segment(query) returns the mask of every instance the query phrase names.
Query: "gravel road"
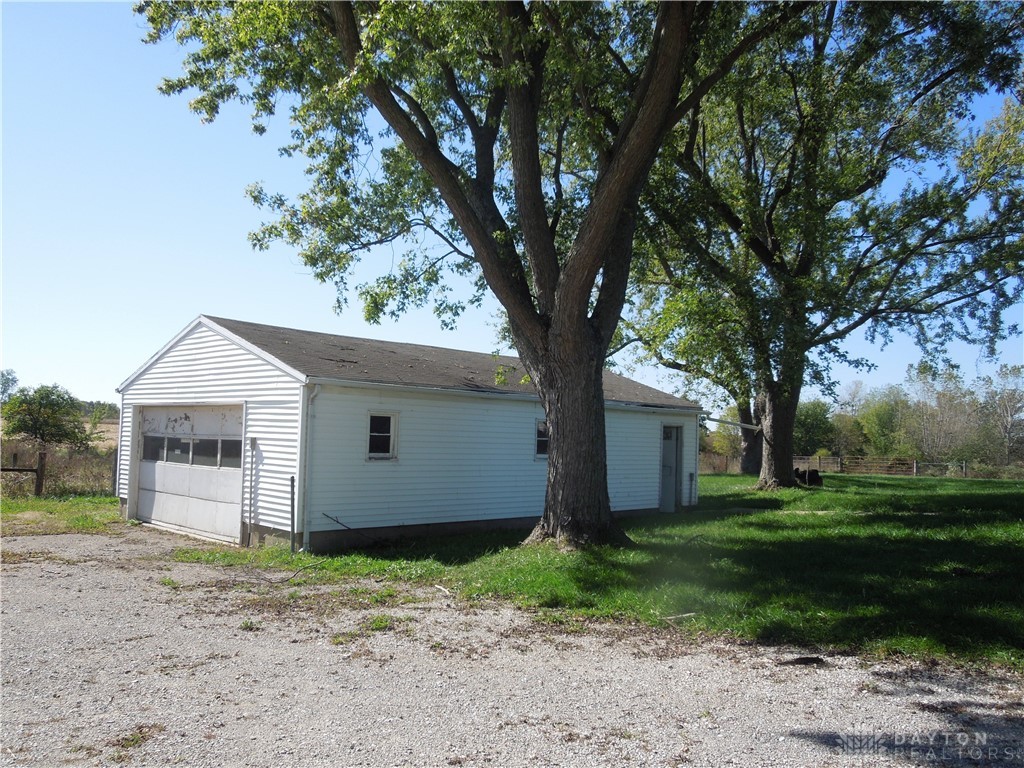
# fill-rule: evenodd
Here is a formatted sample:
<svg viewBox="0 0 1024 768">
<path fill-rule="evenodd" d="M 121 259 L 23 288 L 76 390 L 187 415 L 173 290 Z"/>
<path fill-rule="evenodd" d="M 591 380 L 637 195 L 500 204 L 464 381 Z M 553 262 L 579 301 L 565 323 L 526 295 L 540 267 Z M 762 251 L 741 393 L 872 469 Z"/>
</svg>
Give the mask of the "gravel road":
<svg viewBox="0 0 1024 768">
<path fill-rule="evenodd" d="M 2 708 L 0 765 L 263 766 L 808 766 L 1024 765 L 1024 679 L 1015 675 L 834 656 L 815 658 L 807 650 L 684 640 L 677 631 L 618 625 L 553 626 L 526 612 L 498 604 L 468 604 L 436 588 L 363 581 L 316 587 L 269 581 L 289 575 L 172 562 L 174 547 L 194 543 L 150 528 L 129 528 L 124 535 L 9 537 L 2 539 Z"/>
</svg>

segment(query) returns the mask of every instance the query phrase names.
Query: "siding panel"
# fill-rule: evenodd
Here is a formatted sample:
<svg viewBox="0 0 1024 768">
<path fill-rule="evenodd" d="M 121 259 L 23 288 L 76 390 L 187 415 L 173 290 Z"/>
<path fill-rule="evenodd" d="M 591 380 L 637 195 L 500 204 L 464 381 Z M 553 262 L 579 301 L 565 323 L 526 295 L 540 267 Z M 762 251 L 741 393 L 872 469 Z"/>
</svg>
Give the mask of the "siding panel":
<svg viewBox="0 0 1024 768">
<path fill-rule="evenodd" d="M 534 458 L 535 420 L 544 416 L 539 404 L 530 402 L 501 402 L 488 399 L 390 393 L 358 389 L 325 388 L 315 403 L 310 455 L 312 475 L 309 499 L 312 531 L 338 528 L 332 517 L 354 528 L 540 515 L 543 505 L 547 462 Z M 368 460 L 368 420 L 371 412 L 397 414 L 397 458 L 393 460 Z"/>
<path fill-rule="evenodd" d="M 535 457 L 535 422 L 545 417 L 539 402 L 389 392 L 385 390 L 324 387 L 315 403 L 310 438 L 310 476 L 307 499 L 311 531 L 336 530 L 340 524 L 352 528 L 540 516 L 544 502 L 547 462 Z M 614 511 L 658 508 L 661 464 L 661 425 L 684 426 L 684 462 L 693 417 L 639 410 L 609 409 L 607 415 L 609 486 Z M 369 413 L 397 415 L 397 459 L 368 460 Z"/>
</svg>

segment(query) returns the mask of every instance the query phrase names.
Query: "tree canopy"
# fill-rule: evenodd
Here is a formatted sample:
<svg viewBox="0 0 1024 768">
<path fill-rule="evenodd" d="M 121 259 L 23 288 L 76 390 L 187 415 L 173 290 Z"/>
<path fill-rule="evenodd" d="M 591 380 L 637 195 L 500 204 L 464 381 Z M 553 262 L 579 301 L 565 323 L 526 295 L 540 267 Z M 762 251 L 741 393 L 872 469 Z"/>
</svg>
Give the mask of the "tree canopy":
<svg viewBox="0 0 1024 768">
<path fill-rule="evenodd" d="M 186 47 L 184 74 L 163 83 L 165 93 L 196 92 L 191 107 L 209 120 L 231 99 L 251 105 L 256 131 L 281 107 L 289 109 L 294 142 L 283 151 L 306 158 L 311 186 L 293 200 L 255 186 L 252 198 L 279 216 L 252 236 L 258 248 L 278 238 L 295 246 L 318 279 L 334 282 L 343 294 L 353 262 L 381 243 L 406 248 L 403 261 L 360 290 L 369 319 L 430 302 L 442 318 L 457 318 L 466 300 L 450 294 L 445 278 L 451 271 L 466 275 L 495 294 L 507 315 L 513 341 L 543 403 L 550 432 L 547 500 L 536 534 L 575 544 L 619 538 L 607 494 L 601 370 L 625 300 L 641 192 L 663 143 L 735 63 L 801 11 L 801 5 L 638 3 L 184 3 L 147 2 L 138 6 L 150 25 L 152 42 L 171 36 Z M 424 232 L 440 247 L 423 248 Z"/>
<path fill-rule="evenodd" d="M 1021 300 L 1024 269 L 1024 109 L 1016 98 L 1007 98 L 1000 116 L 980 130 L 966 127 L 975 97 L 1016 88 L 1021 70 L 1024 11 L 1018 4 L 919 4 L 820 3 L 736 65 L 714 92 L 691 111 L 661 156 L 645 198 L 644 245 L 635 275 L 638 291 L 629 326 L 653 358 L 722 386 L 764 431 L 761 485 L 792 483 L 793 424 L 802 386 L 806 381 L 830 391 L 832 362 L 871 367 L 870 358 L 851 358 L 841 342 L 861 328 L 871 340 L 887 341 L 893 332 L 910 332 L 921 346 L 938 355 L 953 338 L 991 344 L 1018 329 L 1003 325 L 1002 310 Z"/>
<path fill-rule="evenodd" d="M 1024 478 L 1024 366 L 1002 364 L 995 373 L 967 382 L 957 367 L 924 360 L 907 367 L 905 382 L 863 391 L 863 383 L 856 381 L 846 388 L 837 407 L 819 398 L 800 402 L 797 411 L 794 430 L 794 446 L 797 456 L 829 453 L 834 456 L 914 459 L 931 464 L 970 464 L 972 473 Z M 734 458 L 741 454 L 737 430 L 722 423 L 709 437 L 710 451 Z M 733 405 L 723 413 L 727 420 L 736 417 Z"/>
<path fill-rule="evenodd" d="M 7 402 L 10 396 L 16 391 L 18 383 L 18 379 L 13 369 L 3 369 L 0 373 L 0 404 Z"/>
<path fill-rule="evenodd" d="M 81 405 L 67 390 L 58 385 L 45 385 L 33 388 L 20 388 L 2 404 L 3 434 L 8 437 L 21 436 L 49 445 L 65 445 L 76 448 L 87 447 L 91 442 L 91 435 L 83 423 Z"/>
</svg>

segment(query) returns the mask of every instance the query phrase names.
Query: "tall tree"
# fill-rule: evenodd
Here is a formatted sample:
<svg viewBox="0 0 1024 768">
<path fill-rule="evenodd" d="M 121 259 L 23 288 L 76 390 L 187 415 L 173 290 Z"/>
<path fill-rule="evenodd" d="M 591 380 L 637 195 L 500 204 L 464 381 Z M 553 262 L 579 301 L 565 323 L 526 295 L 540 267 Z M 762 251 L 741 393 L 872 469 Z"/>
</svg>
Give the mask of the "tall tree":
<svg viewBox="0 0 1024 768">
<path fill-rule="evenodd" d="M 290 104 L 295 142 L 286 151 L 307 156 L 312 187 L 293 202 L 255 188 L 253 198 L 281 215 L 253 237 L 259 247 L 278 237 L 297 246 L 318 279 L 335 281 L 343 291 L 351 263 L 375 244 L 415 242 L 427 230 L 446 245 L 439 255 L 411 247 L 400 267 L 361 291 L 371 318 L 433 300 L 441 312 L 456 316 L 463 306 L 445 291 L 446 269 L 476 276 L 496 295 L 507 315 L 513 340 L 545 409 L 550 431 L 546 503 L 535 534 L 573 545 L 624 538 L 611 517 L 607 485 L 601 373 L 626 293 L 641 189 L 666 138 L 734 64 L 800 9 L 795 5 L 662 4 L 313 2 L 309 3 L 146 3 L 139 6 L 151 27 L 150 41 L 172 36 L 188 48 L 183 76 L 164 82 L 168 94 L 199 89 L 192 107 L 210 120 L 224 102 L 236 99 L 252 105 L 258 131 L 279 104 Z"/>
<path fill-rule="evenodd" d="M 17 389 L 18 379 L 13 369 L 4 369 L 0 371 L 0 404 L 6 403 L 10 396 L 14 394 Z"/>
<path fill-rule="evenodd" d="M 799 455 L 809 456 L 830 447 L 835 437 L 835 428 L 831 420 L 832 408 L 831 404 L 821 399 L 816 399 L 802 402 L 797 407 L 794 426 L 794 452 Z"/>
<path fill-rule="evenodd" d="M 965 385 L 961 374 L 955 366 L 940 366 L 923 359 L 916 365 L 908 366 L 906 378 L 913 404 L 907 430 L 909 440 L 916 448 L 916 455 L 926 461 L 960 461 L 977 456 L 981 405 L 975 391 Z"/>
<path fill-rule="evenodd" d="M 834 454 L 840 457 L 847 457 L 863 455 L 866 438 L 862 424 L 856 416 L 845 412 L 838 412 L 832 415 L 832 437 L 831 448 Z"/>
<path fill-rule="evenodd" d="M 992 343 L 1014 329 L 1002 325 L 1002 311 L 1022 297 L 1024 204 L 1024 106 L 1009 98 L 1000 117 L 977 133 L 961 128 L 977 95 L 1014 86 L 1021 67 L 1024 7 L 1014 4 L 918 4 L 822 3 L 741 62 L 675 133 L 653 174 L 645 206 L 643 258 L 637 260 L 641 297 L 633 304 L 632 329 L 655 356 L 692 372 L 710 371 L 718 384 L 759 405 L 764 441 L 760 486 L 792 484 L 793 424 L 803 385 L 833 386 L 829 368 L 835 360 L 870 367 L 869 359 L 851 359 L 840 343 L 856 329 L 886 341 L 894 331 L 907 331 L 935 355 L 952 338 Z"/>
<path fill-rule="evenodd" d="M 919 454 L 909 436 L 913 405 L 906 391 L 898 384 L 889 386 L 870 391 L 860 404 L 857 416 L 863 430 L 868 455 L 884 457 L 913 457 Z"/>
<path fill-rule="evenodd" d="M 724 391 L 732 402 L 730 417 L 752 428 L 738 430 L 740 469 L 741 474 L 760 474 L 763 446 L 761 415 L 764 403 L 754 390 L 749 373 L 753 363 L 748 347 L 740 343 L 723 342 L 723 337 L 735 338 L 742 326 L 742 319 L 713 276 L 703 272 L 696 264 L 683 275 L 675 269 L 672 287 L 667 285 L 659 272 L 650 273 L 650 266 L 641 260 L 641 281 L 645 283 L 638 292 L 641 299 L 632 302 L 635 312 L 628 311 L 623 320 L 624 345 L 642 340 L 647 351 L 641 356 L 680 373 L 692 389 L 695 382 L 707 381 Z M 668 242 L 655 240 L 647 246 L 648 258 L 653 252 L 659 261 L 658 269 L 672 269 L 667 262 L 662 267 L 660 259 Z"/>
<path fill-rule="evenodd" d="M 994 428 L 999 440 L 1001 451 L 1000 460 L 1007 465 L 1015 459 L 1024 459 L 1024 366 L 1000 365 L 995 376 L 986 376 L 979 380 L 976 389 L 981 393 L 983 400 L 982 411 Z"/>
</svg>

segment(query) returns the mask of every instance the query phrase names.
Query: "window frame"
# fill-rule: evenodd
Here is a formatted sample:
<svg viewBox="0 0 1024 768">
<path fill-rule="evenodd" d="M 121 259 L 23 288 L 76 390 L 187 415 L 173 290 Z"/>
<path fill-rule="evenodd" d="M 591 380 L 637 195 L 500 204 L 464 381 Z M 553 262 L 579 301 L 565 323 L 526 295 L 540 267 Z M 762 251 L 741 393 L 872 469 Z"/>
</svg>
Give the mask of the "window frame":
<svg viewBox="0 0 1024 768">
<path fill-rule="evenodd" d="M 243 469 L 243 464 L 245 448 L 243 439 L 240 437 L 221 437 L 219 439 L 217 468 L 220 469 L 224 468 L 229 469 Z M 237 458 L 237 467 L 233 464 L 224 465 L 224 441 L 238 442 L 238 451 L 237 456 L 231 456 L 232 459 Z"/>
<path fill-rule="evenodd" d="M 152 434 L 148 435 L 143 435 L 140 447 L 141 451 L 140 461 L 158 462 L 162 462 L 166 461 L 166 435 L 161 435 Z M 152 446 L 156 447 L 157 458 L 147 458 L 147 451 L 148 446 Z M 157 447 L 156 441 L 159 440 L 159 446 Z"/>
<path fill-rule="evenodd" d="M 192 465 L 192 450 L 193 436 L 166 435 L 165 439 L 164 462 L 169 463 L 190 466 Z M 171 441 L 177 441 L 178 445 L 172 452 Z M 173 456 L 180 457 L 181 461 L 170 458 Z"/>
<path fill-rule="evenodd" d="M 212 468 L 220 468 L 221 438 L 199 437 L 192 438 L 192 445 L 190 466 L 200 466 Z M 202 444 L 208 444 L 212 442 L 215 444 L 212 457 L 208 456 L 204 451 L 197 452 L 197 448 Z M 209 458 L 212 458 L 212 463 L 207 463 Z M 197 455 L 201 460 L 197 462 Z"/>
<path fill-rule="evenodd" d="M 366 423 L 366 444 L 366 460 L 375 462 L 380 461 L 396 461 L 398 457 L 399 413 L 392 411 L 380 411 L 374 410 L 368 412 Z M 374 436 L 380 437 L 387 434 L 389 440 L 388 447 L 388 452 L 375 452 L 371 450 Z M 389 432 L 373 432 L 373 422 L 374 418 L 387 418 L 389 422 Z"/>
<path fill-rule="evenodd" d="M 536 460 L 547 460 L 550 453 L 550 429 L 546 419 L 535 419 L 534 444 L 534 455 Z M 543 443 L 543 452 L 541 449 Z"/>
<path fill-rule="evenodd" d="M 192 467 L 201 467 L 209 469 L 232 469 L 241 470 L 244 457 L 244 442 L 241 437 L 223 436 L 182 435 L 152 433 L 141 435 L 139 461 L 154 463 L 161 463 Z M 195 444 L 201 441 L 217 441 L 216 463 L 196 463 L 195 458 Z M 175 461 L 168 459 L 169 455 L 167 451 L 168 440 L 174 439 L 188 445 L 188 461 Z M 224 441 L 231 441 L 239 444 L 239 452 L 237 458 L 238 466 L 224 465 Z M 146 443 L 159 439 L 162 444 L 158 450 L 158 459 L 146 458 Z"/>
</svg>

